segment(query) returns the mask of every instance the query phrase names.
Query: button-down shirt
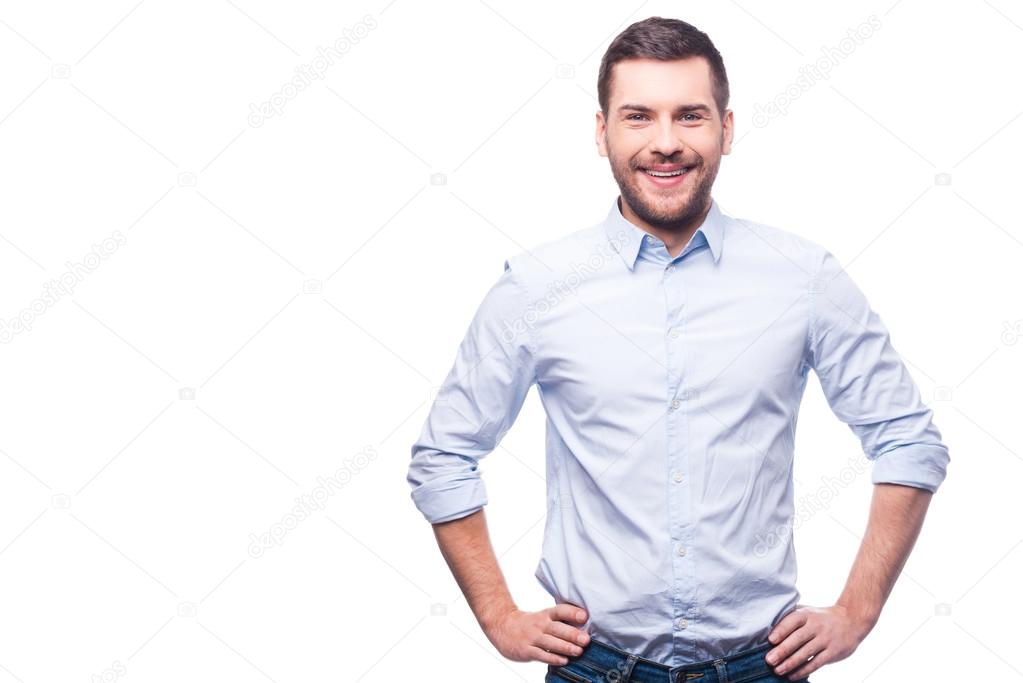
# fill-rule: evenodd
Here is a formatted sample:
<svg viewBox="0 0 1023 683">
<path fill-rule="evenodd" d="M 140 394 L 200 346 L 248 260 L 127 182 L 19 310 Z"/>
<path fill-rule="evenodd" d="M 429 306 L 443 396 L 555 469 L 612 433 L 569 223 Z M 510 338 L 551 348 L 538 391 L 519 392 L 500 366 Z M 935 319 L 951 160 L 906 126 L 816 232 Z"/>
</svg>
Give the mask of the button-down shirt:
<svg viewBox="0 0 1023 683">
<path fill-rule="evenodd" d="M 871 480 L 936 490 L 945 477 L 949 454 L 913 379 L 893 347 L 885 325 L 835 257 L 817 243 L 783 229 L 730 217 L 713 200 L 707 217 L 678 256 L 672 257 L 661 240 L 625 219 L 616 198 L 605 220 L 511 256 L 476 312 L 412 451 L 408 477 L 414 503 L 430 523 L 454 520 L 481 509 L 488 501 L 479 465 L 512 426 L 533 383 L 546 413 L 547 522 L 536 578 L 555 600 L 585 607 L 590 615 L 585 628 L 594 638 L 673 667 L 764 644 L 772 626 L 799 602 L 791 528 L 794 518 L 792 466 L 798 410 L 810 368 L 816 373 L 832 411 L 856 434 L 870 463 Z"/>
</svg>

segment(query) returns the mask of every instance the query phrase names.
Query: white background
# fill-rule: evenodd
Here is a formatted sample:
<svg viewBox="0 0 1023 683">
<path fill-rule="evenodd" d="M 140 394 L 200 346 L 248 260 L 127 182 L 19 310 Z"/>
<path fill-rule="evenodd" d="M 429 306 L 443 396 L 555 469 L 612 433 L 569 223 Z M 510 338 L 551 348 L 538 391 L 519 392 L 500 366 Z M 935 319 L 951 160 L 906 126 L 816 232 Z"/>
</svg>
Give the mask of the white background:
<svg viewBox="0 0 1023 683">
<path fill-rule="evenodd" d="M 410 497 L 405 477 L 410 449 L 476 307 L 511 253 L 601 220 L 618 190 L 593 141 L 597 67 L 613 35 L 651 14 L 683 18 L 709 33 L 724 56 L 731 83 L 738 142 L 723 164 L 713 193 L 727 213 L 804 234 L 835 252 L 867 294 L 932 407 L 953 460 L 914 552 L 875 630 L 851 658 L 814 674 L 814 682 L 1023 678 L 1023 651 L 1018 641 L 1023 530 L 1018 382 L 1023 361 L 1021 180 L 1023 8 L 1007 0 L 986 2 L 736 3 L 371 2 L 367 3 L 133 0 L 103 3 L 3 3 L 0 14 L 0 478 L 0 681 L 541 681 L 546 666 L 505 662 L 481 633 Z M 803 602 L 828 605 L 840 592 L 863 530 L 872 486 L 859 443 L 829 411 L 814 377 L 803 402 L 796 456 L 797 498 L 826 495 L 828 502 L 797 528 Z M 551 604 L 535 578 L 544 514 L 543 413 L 533 390 L 513 430 L 484 464 L 491 535 L 515 598 L 527 610 Z M 873 15 L 880 27 L 835 64 L 829 77 L 792 96 L 784 114 L 754 126 L 755 109 L 784 94 L 801 72 Z M 256 558 L 250 539 L 283 525 L 295 501 L 341 470 L 325 504 Z M 282 99 L 285 84 L 339 38 L 356 29 L 363 35 L 306 88 Z M 273 97 L 281 108 L 254 126 L 250 112 Z M 47 282 L 75 285 L 45 304 Z"/>
</svg>

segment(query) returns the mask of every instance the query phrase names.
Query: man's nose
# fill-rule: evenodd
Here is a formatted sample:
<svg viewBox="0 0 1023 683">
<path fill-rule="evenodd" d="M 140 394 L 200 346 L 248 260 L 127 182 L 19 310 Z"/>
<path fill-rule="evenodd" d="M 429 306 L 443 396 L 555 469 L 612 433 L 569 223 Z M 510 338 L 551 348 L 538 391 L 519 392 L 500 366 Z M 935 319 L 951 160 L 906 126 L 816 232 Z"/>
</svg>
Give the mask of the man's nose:
<svg viewBox="0 0 1023 683">
<path fill-rule="evenodd" d="M 676 153 L 683 150 L 684 146 L 677 132 L 672 124 L 658 124 L 650 141 L 650 147 L 651 151 L 657 152 L 663 156 L 670 157 Z"/>
</svg>

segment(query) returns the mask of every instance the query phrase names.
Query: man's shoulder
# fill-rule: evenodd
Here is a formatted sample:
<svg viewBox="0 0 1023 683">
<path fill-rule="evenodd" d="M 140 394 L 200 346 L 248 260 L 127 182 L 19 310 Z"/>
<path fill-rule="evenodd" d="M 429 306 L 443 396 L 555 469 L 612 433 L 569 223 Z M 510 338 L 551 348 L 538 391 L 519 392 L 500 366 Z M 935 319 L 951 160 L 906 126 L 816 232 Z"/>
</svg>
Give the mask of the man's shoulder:
<svg viewBox="0 0 1023 683">
<path fill-rule="evenodd" d="M 529 283 L 548 282 L 561 277 L 584 264 L 599 259 L 606 259 L 615 254 L 602 223 L 596 223 L 581 227 L 577 227 L 550 239 L 532 243 L 507 257 L 508 266 L 524 281 Z"/>
<path fill-rule="evenodd" d="M 752 220 L 725 214 L 725 251 L 728 251 L 727 242 L 734 242 L 741 251 L 759 256 L 763 253 L 771 252 L 785 257 L 801 266 L 810 274 L 814 271 L 826 252 L 826 248 L 816 241 L 790 228 L 783 228 L 776 224 Z"/>
</svg>

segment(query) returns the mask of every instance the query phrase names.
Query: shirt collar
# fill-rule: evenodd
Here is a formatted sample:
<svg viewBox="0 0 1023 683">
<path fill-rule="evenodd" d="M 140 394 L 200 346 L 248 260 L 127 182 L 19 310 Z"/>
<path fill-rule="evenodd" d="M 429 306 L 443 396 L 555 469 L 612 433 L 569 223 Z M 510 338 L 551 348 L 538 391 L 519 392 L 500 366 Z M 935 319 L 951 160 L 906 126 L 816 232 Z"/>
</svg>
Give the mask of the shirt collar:
<svg viewBox="0 0 1023 683">
<path fill-rule="evenodd" d="M 630 222 L 623 216 L 619 204 L 620 195 L 613 202 L 604 222 L 605 233 L 613 250 L 617 251 L 629 269 L 633 269 L 644 238 L 649 233 Z M 714 259 L 715 263 L 719 261 L 723 247 L 724 215 L 716 201 L 712 197 L 711 207 L 704 221 L 692 237 L 691 244 L 698 244 L 701 233 L 707 243 Z"/>
</svg>

